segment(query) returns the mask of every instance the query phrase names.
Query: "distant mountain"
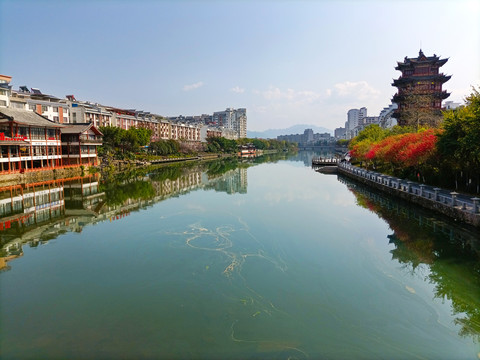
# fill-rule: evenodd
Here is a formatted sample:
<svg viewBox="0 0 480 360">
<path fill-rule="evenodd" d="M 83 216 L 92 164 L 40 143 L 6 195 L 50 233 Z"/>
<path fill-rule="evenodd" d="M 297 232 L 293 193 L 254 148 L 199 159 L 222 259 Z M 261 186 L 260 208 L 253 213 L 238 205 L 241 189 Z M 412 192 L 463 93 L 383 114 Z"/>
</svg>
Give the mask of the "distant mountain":
<svg viewBox="0 0 480 360">
<path fill-rule="evenodd" d="M 269 129 L 261 132 L 257 131 L 247 131 L 247 137 L 251 138 L 276 139 L 280 135 L 303 134 L 306 129 L 312 129 L 314 133 L 329 133 L 333 136 L 333 131 L 329 129 L 323 127 L 319 127 L 314 125 L 307 125 L 301 124 L 299 125 L 295 125 L 285 129 Z"/>
</svg>

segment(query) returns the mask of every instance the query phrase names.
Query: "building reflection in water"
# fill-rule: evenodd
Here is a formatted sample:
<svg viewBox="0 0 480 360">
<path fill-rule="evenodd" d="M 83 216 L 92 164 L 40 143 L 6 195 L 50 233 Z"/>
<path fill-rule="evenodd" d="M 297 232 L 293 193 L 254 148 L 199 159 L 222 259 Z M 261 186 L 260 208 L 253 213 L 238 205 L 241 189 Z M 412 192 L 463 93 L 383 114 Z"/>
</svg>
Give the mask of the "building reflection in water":
<svg viewBox="0 0 480 360">
<path fill-rule="evenodd" d="M 374 191 L 367 187 L 342 176 L 338 176 L 339 181 L 345 184 L 355 196 L 357 204 L 375 213 L 387 222 L 393 233 L 388 236 L 388 240 L 395 248 L 391 250 L 392 258 L 413 274 L 424 277 L 426 281 L 435 285 L 434 296 L 439 299 L 451 301 L 452 311 L 455 317 L 455 322 L 460 328 L 460 336 L 471 336 L 480 342 L 480 230 L 456 223 L 448 219 L 418 207 L 414 207 L 407 203 Z M 428 267 L 427 275 L 422 271 L 422 267 Z"/>
<path fill-rule="evenodd" d="M 80 208 L 85 211 L 89 211 L 95 204 L 95 198 L 100 199 L 102 194 L 98 192 L 98 174 L 84 177 L 80 177 L 9 186 L 0 188 L 0 269 L 6 268 L 8 260 L 23 255 L 22 247 L 24 243 L 30 243 L 30 246 L 36 246 L 40 243 L 56 237 L 63 232 L 75 230 L 75 225 L 77 218 L 68 216 L 69 206 Z"/>
<path fill-rule="evenodd" d="M 179 164 L 158 168 L 149 172 L 145 171 L 137 171 L 132 174 L 118 174 L 110 179 L 101 180 L 98 174 L 80 177 L 11 186 L 0 188 L 0 269 L 8 269 L 7 261 L 23 255 L 22 246 L 26 244 L 35 247 L 68 231 L 81 232 L 84 226 L 102 221 L 118 221 L 129 215 L 133 211 L 148 207 L 157 202 L 198 189 L 221 191 L 230 194 L 247 192 L 247 164 L 239 164 L 235 161 L 223 160 L 209 163 L 189 165 Z"/>
</svg>

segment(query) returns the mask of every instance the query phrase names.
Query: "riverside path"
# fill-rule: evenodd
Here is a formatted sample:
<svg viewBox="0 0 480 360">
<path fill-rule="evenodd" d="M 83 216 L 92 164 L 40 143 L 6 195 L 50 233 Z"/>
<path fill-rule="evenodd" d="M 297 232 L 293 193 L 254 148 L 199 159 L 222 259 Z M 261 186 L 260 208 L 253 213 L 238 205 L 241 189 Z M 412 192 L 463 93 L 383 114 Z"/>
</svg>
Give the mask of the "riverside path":
<svg viewBox="0 0 480 360">
<path fill-rule="evenodd" d="M 341 173 L 361 181 L 378 189 L 400 197 L 428 208 L 442 213 L 446 215 L 475 226 L 480 227 L 480 198 L 467 195 L 402 179 L 368 170 L 354 166 L 346 162 L 339 162 L 337 170 Z"/>
</svg>

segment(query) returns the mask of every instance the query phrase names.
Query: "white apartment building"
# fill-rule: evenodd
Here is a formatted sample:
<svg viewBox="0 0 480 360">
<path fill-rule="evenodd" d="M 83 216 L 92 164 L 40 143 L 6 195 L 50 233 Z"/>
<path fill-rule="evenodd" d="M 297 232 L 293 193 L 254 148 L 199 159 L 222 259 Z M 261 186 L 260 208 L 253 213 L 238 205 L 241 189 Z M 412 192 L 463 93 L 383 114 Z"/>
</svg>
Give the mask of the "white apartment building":
<svg viewBox="0 0 480 360">
<path fill-rule="evenodd" d="M 214 112 L 212 117 L 212 121 L 214 125 L 223 127 L 227 129 L 232 130 L 236 132 L 239 138 L 245 138 L 247 135 L 247 121 L 246 108 L 232 109 L 234 108 L 228 108 L 224 111 Z"/>
<path fill-rule="evenodd" d="M 361 120 L 365 117 L 367 117 L 367 108 L 363 107 L 359 109 L 350 109 L 347 114 L 346 131 L 346 139 L 350 139 L 354 137 L 354 129 L 360 124 Z"/>
<path fill-rule="evenodd" d="M 70 113 L 68 104 L 66 100 L 63 100 L 50 95 L 44 94 L 37 88 L 28 89 L 28 86 L 20 86 L 19 90 L 13 90 L 10 92 L 9 107 L 15 109 L 22 110 L 33 111 L 56 123 L 70 123 Z"/>
<path fill-rule="evenodd" d="M 360 120 L 358 125 L 351 131 L 352 138 L 358 136 L 359 133 L 367 127 L 372 124 L 379 124 L 379 117 L 371 116 L 367 116 L 365 117 L 364 117 Z"/>
<path fill-rule="evenodd" d="M 4 75 L 0 75 L 0 107 L 9 107 L 10 105 L 10 98 L 11 86 L 10 88 L 11 77 L 9 76 Z"/>
</svg>

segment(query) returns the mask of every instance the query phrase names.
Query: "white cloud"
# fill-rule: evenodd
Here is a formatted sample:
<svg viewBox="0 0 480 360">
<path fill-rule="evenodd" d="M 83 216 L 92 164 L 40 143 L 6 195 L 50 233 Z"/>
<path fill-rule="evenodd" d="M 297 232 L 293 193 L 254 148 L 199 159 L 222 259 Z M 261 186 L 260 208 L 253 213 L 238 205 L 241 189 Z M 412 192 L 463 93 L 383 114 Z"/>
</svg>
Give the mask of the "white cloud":
<svg viewBox="0 0 480 360">
<path fill-rule="evenodd" d="M 230 91 L 237 93 L 244 93 L 245 91 L 245 89 L 243 88 L 238 87 L 240 86 L 236 86 L 230 89 Z"/>
<path fill-rule="evenodd" d="M 334 90 L 328 89 L 327 93 L 338 96 L 339 97 L 358 100 L 366 100 L 376 98 L 380 95 L 380 91 L 377 90 L 371 86 L 365 81 L 361 81 L 355 82 L 346 81 L 346 82 L 334 84 Z"/>
<path fill-rule="evenodd" d="M 205 84 L 204 83 L 200 81 L 201 82 L 193 83 L 195 84 L 185 85 L 183 87 L 183 91 L 190 91 L 201 87 Z"/>
</svg>

